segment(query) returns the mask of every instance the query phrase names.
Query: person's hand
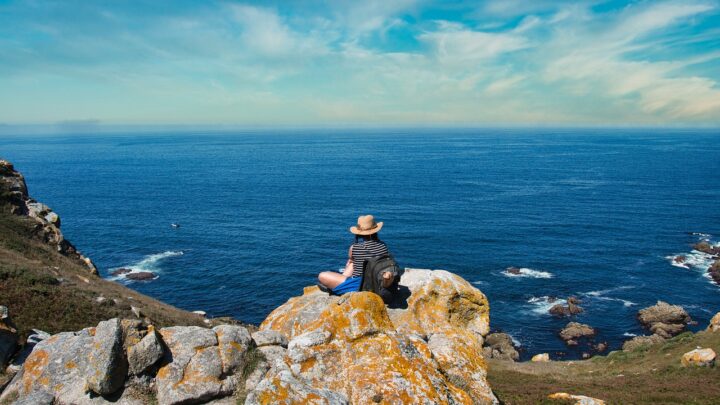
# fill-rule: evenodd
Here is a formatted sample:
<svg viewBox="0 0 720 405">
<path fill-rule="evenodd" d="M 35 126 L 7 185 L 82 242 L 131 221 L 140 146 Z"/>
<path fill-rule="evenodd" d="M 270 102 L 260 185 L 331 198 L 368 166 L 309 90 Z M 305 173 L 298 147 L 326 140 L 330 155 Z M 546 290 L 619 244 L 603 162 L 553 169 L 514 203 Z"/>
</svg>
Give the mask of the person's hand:
<svg viewBox="0 0 720 405">
<path fill-rule="evenodd" d="M 382 275 L 382 287 L 387 288 L 391 286 L 394 278 L 392 273 L 390 272 L 384 272 Z"/>
</svg>

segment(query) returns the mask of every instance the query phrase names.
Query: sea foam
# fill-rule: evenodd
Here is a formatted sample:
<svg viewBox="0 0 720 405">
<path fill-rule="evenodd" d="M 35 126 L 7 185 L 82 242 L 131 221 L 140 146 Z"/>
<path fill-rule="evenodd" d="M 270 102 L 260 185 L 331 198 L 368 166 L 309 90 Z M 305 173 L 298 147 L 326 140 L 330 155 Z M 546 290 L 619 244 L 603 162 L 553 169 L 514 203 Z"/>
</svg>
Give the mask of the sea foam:
<svg viewBox="0 0 720 405">
<path fill-rule="evenodd" d="M 553 274 L 549 272 L 536 270 L 528 268 L 520 268 L 518 274 L 512 273 L 506 270 L 502 273 L 507 277 L 521 277 L 530 278 L 547 279 L 554 278 Z"/>
</svg>

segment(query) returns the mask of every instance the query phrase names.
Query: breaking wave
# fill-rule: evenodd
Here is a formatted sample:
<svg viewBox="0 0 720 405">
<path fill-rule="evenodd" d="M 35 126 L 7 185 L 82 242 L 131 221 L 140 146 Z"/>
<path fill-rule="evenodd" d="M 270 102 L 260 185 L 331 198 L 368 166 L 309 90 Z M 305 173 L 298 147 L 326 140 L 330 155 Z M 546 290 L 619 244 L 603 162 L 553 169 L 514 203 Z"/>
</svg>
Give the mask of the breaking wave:
<svg viewBox="0 0 720 405">
<path fill-rule="evenodd" d="M 531 311 L 537 314 L 544 315 L 548 314 L 550 309 L 555 305 L 560 304 L 564 305 L 568 302 L 566 300 L 548 296 L 542 296 L 540 297 L 532 297 L 526 302 L 533 306 Z"/>
<path fill-rule="evenodd" d="M 517 273 L 512 273 L 507 270 L 503 271 L 503 275 L 507 277 L 523 277 L 530 278 L 547 279 L 554 278 L 553 274 L 549 272 L 536 270 L 528 268 L 519 268 Z"/>
<path fill-rule="evenodd" d="M 151 272 L 155 274 L 154 279 L 159 278 L 158 274 L 161 270 L 161 262 L 166 259 L 172 257 L 180 256 L 185 253 L 182 251 L 165 251 L 165 252 L 148 255 L 138 262 L 132 264 L 111 269 L 110 272 L 122 268 L 131 270 L 127 273 L 111 276 L 112 279 L 126 279 L 126 275 L 132 273 L 147 272 Z"/>
</svg>

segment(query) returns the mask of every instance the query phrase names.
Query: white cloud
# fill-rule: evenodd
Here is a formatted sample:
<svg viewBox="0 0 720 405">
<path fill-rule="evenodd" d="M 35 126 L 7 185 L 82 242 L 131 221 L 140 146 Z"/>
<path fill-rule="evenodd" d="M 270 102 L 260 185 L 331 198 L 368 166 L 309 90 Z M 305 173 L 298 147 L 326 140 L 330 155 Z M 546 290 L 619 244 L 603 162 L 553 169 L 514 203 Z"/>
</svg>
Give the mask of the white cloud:
<svg viewBox="0 0 720 405">
<path fill-rule="evenodd" d="M 461 64 L 477 62 L 484 59 L 492 58 L 501 54 L 523 49 L 528 46 L 527 40 L 523 37 L 514 33 L 494 33 L 471 30 L 460 24 L 444 21 L 438 21 L 438 30 L 421 34 L 418 39 L 430 44 L 440 62 L 448 64 Z"/>
</svg>

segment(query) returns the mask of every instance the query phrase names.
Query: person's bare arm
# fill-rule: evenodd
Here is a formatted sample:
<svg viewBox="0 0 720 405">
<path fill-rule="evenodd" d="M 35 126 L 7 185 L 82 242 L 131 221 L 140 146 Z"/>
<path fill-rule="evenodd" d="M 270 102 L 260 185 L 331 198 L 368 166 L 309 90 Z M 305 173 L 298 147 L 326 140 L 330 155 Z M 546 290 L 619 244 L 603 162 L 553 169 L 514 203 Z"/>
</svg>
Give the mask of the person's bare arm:
<svg viewBox="0 0 720 405">
<path fill-rule="evenodd" d="M 346 277 L 351 277 L 354 269 L 354 266 L 352 256 L 352 245 L 351 245 L 348 252 L 348 259 L 345 266 L 345 269 L 342 274 Z"/>
</svg>

